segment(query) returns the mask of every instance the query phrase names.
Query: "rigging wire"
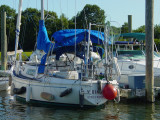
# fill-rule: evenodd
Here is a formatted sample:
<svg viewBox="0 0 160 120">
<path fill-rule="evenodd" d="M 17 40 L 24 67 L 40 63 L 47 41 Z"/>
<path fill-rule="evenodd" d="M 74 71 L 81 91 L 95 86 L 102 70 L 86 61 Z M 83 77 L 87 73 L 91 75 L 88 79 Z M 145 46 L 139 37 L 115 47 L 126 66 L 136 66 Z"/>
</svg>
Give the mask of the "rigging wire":
<svg viewBox="0 0 160 120">
<path fill-rule="evenodd" d="M 47 14 L 45 18 L 45 20 L 46 20 L 49 14 L 48 5 L 48 0 L 47 1 Z"/>
</svg>

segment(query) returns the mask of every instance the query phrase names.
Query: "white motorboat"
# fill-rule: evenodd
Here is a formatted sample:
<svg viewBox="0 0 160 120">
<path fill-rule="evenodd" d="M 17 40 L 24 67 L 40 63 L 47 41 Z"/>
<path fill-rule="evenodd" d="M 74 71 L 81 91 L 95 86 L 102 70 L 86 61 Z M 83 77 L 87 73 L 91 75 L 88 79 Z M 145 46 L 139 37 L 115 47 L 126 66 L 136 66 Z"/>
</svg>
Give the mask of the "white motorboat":
<svg viewBox="0 0 160 120">
<path fill-rule="evenodd" d="M 119 83 L 128 84 L 128 76 L 135 75 L 135 76 L 140 75 L 141 77 L 141 75 L 145 76 L 146 66 L 145 52 L 144 47 L 144 43 L 140 42 L 136 42 L 120 41 L 116 41 L 115 43 L 116 51 L 114 55 L 117 57 L 117 62 L 119 66 L 119 68 L 121 72 L 121 78 L 119 82 Z M 154 72 L 155 86 L 157 86 L 158 85 L 156 81 L 158 81 L 159 78 L 160 80 L 160 57 L 158 53 L 157 55 L 157 51 L 154 51 L 154 55 L 153 66 Z M 143 33 L 127 33 L 122 35 L 123 36 L 127 36 L 127 38 L 132 38 L 140 40 L 138 41 L 145 40 L 145 34 Z"/>
</svg>

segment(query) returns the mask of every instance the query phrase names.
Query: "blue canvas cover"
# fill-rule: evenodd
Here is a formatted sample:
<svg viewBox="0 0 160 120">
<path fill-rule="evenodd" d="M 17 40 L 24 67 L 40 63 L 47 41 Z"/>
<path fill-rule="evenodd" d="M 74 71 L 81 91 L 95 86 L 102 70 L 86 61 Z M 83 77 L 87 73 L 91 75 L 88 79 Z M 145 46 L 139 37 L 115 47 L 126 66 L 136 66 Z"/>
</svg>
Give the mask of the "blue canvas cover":
<svg viewBox="0 0 160 120">
<path fill-rule="evenodd" d="M 64 30 L 61 30 L 56 32 L 51 36 L 54 38 L 55 42 L 54 49 L 53 51 L 56 55 L 56 59 L 58 60 L 60 56 L 64 53 L 73 53 L 75 50 L 75 29 L 68 29 Z M 40 20 L 39 23 L 39 30 L 37 42 L 37 49 L 42 50 L 44 50 L 46 53 L 47 54 L 49 50 L 49 48 L 52 48 L 53 46 L 53 45 L 50 41 L 48 37 L 48 36 L 44 23 L 44 21 Z M 76 29 L 76 55 L 81 58 L 84 59 L 84 46 L 79 45 L 80 42 L 84 40 L 87 41 L 88 41 L 88 36 L 89 30 L 83 29 Z M 99 31 L 91 30 L 90 33 L 90 38 L 93 44 L 95 43 L 96 44 L 102 45 L 102 44 L 104 40 L 104 33 Z M 38 73 L 44 73 L 45 64 L 46 60 L 46 56 L 45 54 L 41 60 L 41 64 L 38 69 Z M 93 46 L 93 51 L 97 52 L 98 51 L 101 57 L 103 56 L 104 52 L 103 48 L 101 47 Z M 111 44 L 111 42 L 108 43 Z"/>
<path fill-rule="evenodd" d="M 65 29 L 67 30 L 62 30 L 55 32 L 52 36 L 55 40 L 55 48 L 59 47 L 68 46 L 74 46 L 75 44 L 75 29 Z M 105 33 L 101 32 L 95 30 L 91 30 L 90 33 L 90 38 L 92 42 L 92 43 L 101 44 L 102 44 L 102 43 L 104 40 L 104 34 Z M 76 44 L 77 44 L 84 40 L 88 41 L 88 36 L 89 30 L 83 29 L 76 29 Z"/>
<path fill-rule="evenodd" d="M 67 30 L 62 30 L 55 32 L 52 36 L 55 40 L 54 52 L 56 55 L 56 59 L 58 60 L 60 56 L 64 53 L 73 53 L 75 50 L 75 29 L 65 29 Z M 88 36 L 89 30 L 83 29 L 76 29 L 76 55 L 81 58 L 84 59 L 84 46 L 79 45 L 80 42 L 86 40 L 84 41 L 88 41 Z M 90 38 L 93 44 L 95 44 L 102 45 L 102 44 L 104 40 L 104 34 L 105 33 L 94 30 L 90 30 Z M 101 48 L 98 46 L 93 46 L 93 51 L 95 52 L 99 52 L 100 56 L 101 56 L 101 58 L 104 53 L 104 51 L 102 47 Z M 111 44 L 111 42 L 108 43 Z"/>
</svg>

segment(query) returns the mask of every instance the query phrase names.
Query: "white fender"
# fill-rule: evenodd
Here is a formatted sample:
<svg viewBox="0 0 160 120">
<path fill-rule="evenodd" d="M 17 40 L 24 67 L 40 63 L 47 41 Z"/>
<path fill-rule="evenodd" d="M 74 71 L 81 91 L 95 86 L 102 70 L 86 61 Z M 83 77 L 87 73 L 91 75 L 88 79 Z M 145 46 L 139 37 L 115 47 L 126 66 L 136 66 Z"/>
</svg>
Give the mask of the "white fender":
<svg viewBox="0 0 160 120">
<path fill-rule="evenodd" d="M 11 86 L 12 84 L 12 77 L 10 75 L 9 78 L 8 85 Z"/>
<path fill-rule="evenodd" d="M 29 102 L 30 101 L 31 93 L 31 88 L 32 90 L 31 86 L 28 85 L 27 87 L 26 94 L 26 102 Z"/>
<path fill-rule="evenodd" d="M 12 97 L 14 94 L 13 90 L 15 87 L 14 83 L 11 84 L 11 88 L 10 93 Z"/>
</svg>

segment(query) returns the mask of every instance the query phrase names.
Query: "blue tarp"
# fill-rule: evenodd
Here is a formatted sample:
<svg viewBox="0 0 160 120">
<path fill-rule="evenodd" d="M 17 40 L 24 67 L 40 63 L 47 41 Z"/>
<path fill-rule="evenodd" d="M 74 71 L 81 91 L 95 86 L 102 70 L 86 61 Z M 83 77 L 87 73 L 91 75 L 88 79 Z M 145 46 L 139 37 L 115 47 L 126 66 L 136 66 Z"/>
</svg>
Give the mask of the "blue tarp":
<svg viewBox="0 0 160 120">
<path fill-rule="evenodd" d="M 55 48 L 59 47 L 68 46 L 75 46 L 75 29 L 65 29 L 67 30 L 62 30 L 55 32 L 52 36 L 55 40 Z M 101 32 L 95 30 L 91 30 L 90 33 L 90 38 L 92 42 L 92 43 L 101 44 L 102 44 L 102 41 L 104 41 L 104 34 L 105 33 Z M 88 36 L 89 30 L 83 29 L 76 29 L 76 44 L 77 44 L 84 40 L 88 41 Z M 111 44 L 111 42 L 108 43 Z"/>
<path fill-rule="evenodd" d="M 55 32 L 52 36 L 55 40 L 54 52 L 56 55 L 56 59 L 60 59 L 58 58 L 64 53 L 73 53 L 75 50 L 75 29 L 65 29 L 67 30 L 62 30 Z M 84 41 L 88 41 L 88 36 L 89 30 L 83 29 L 76 29 L 76 55 L 81 58 L 84 59 L 84 46 L 79 45 L 80 42 L 86 40 Z M 90 38 L 93 44 L 99 44 L 103 45 L 102 44 L 104 40 L 104 34 L 105 33 L 94 30 L 91 30 L 90 33 Z M 97 47 L 98 46 L 93 46 L 93 51 L 96 52 L 98 51 L 101 56 L 101 58 L 104 52 L 103 48 Z M 111 44 L 111 42 L 108 43 Z"/>
</svg>

